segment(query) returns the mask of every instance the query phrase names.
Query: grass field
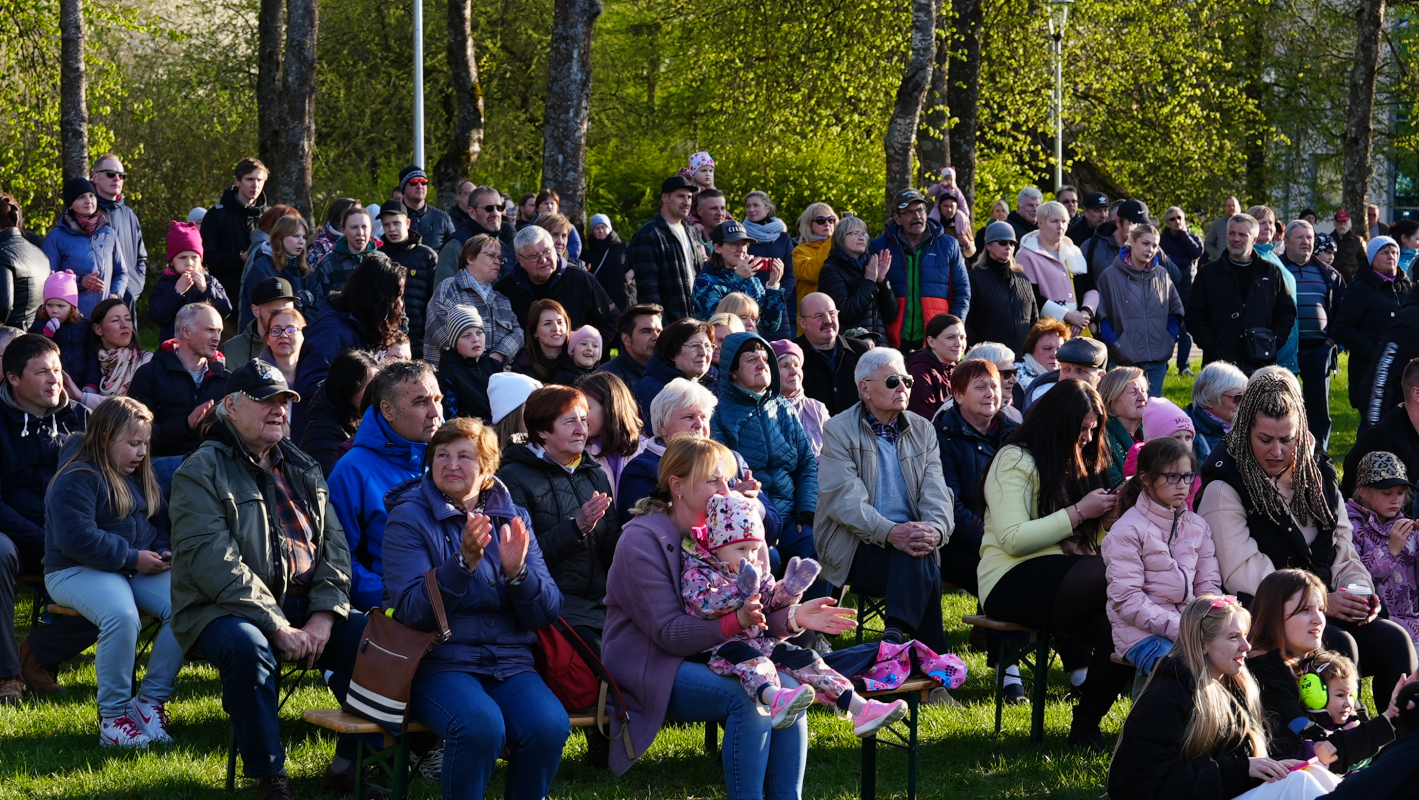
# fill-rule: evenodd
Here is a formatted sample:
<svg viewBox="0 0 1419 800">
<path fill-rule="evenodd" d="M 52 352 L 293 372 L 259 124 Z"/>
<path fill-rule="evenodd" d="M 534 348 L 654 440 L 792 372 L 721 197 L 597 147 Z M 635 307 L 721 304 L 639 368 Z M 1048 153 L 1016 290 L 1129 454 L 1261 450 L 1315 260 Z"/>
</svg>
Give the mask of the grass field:
<svg viewBox="0 0 1419 800">
<path fill-rule="evenodd" d="M 176 744 L 136 753 L 108 751 L 97 745 L 94 669 L 90 654 L 66 666 L 59 679 L 69 690 L 60 700 L 27 700 L 21 705 L 0 708 L 0 798 L 222 798 L 229 724 L 221 706 L 216 671 L 202 663 L 185 667 L 170 709 Z M 1050 798 L 1092 800 L 1103 795 L 1109 756 L 1073 751 L 1065 746 L 1071 708 L 1064 697 L 1068 681 L 1056 662 L 1051 674 L 1045 747 L 1038 750 L 1029 744 L 1029 706 L 1007 708 L 1002 736 L 993 736 L 992 674 L 986 670 L 984 654 L 966 649 L 967 628 L 958 621 L 976 610 L 973 598 L 953 594 L 943 598 L 949 644 L 966 661 L 971 672 L 965 686 L 953 693 L 963 707 L 922 707 L 920 798 Z M 557 798 L 711 798 L 725 796 L 719 761 L 703 755 L 701 727 L 667 727 L 641 762 L 622 778 L 586 767 L 584 738 L 573 731 L 552 795 Z M 826 714 L 813 713 L 804 797 L 847 800 L 858 797 L 860 749 L 847 724 Z M 333 739 L 300 721 L 301 710 L 335 705 L 325 687 L 306 683 L 282 713 L 282 731 L 297 797 L 318 797 L 318 779 L 333 753 Z M 1353 443 L 1357 417 L 1346 401 L 1345 357 L 1333 384 L 1332 409 L 1336 424 L 1330 450 L 1338 461 Z M 903 752 L 879 747 L 878 796 L 905 797 L 906 760 Z M 1165 394 L 1183 406 L 1188 400 L 1191 381 L 1169 373 Z M 1111 741 L 1131 706 L 1124 697 L 1102 723 Z M 410 797 L 438 798 L 437 784 L 416 780 Z M 23 639 L 29 619 L 29 593 L 24 593 L 17 614 Z M 238 796 L 251 796 L 253 783 L 239 780 Z M 502 796 L 498 777 L 487 796 Z"/>
</svg>

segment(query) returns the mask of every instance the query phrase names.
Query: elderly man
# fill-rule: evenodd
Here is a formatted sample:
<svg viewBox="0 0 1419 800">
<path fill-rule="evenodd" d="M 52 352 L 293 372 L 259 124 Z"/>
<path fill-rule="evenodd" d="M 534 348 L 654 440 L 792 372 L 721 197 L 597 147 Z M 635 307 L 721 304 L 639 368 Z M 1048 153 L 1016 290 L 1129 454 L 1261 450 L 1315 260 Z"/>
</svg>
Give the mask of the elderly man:
<svg viewBox="0 0 1419 800">
<path fill-rule="evenodd" d="M 517 233 L 514 241 L 517 263 L 511 274 L 497 282 L 494 288 L 508 298 L 518 319 L 526 322 L 531 304 L 536 300 L 547 299 L 558 301 L 567 313 L 571 325 L 568 333 L 589 324 L 600 330 L 602 342 L 615 341 L 617 309 L 598 280 L 584 269 L 572 267 L 556 252 L 552 235 L 541 226 L 529 225 Z"/>
<path fill-rule="evenodd" d="M 1177 274 L 1173 276 L 1179 293 L 1185 305 L 1189 295 L 1197 266 L 1201 264 L 1205 249 L 1202 238 L 1188 229 L 1184 210 L 1173 205 L 1164 211 L 1164 226 L 1160 236 L 1160 248 L 1177 269 Z M 1192 340 L 1184 324 L 1178 334 L 1176 359 L 1177 369 L 1180 375 L 1192 375 L 1189 364 Z"/>
<path fill-rule="evenodd" d="M 705 256 L 686 220 L 695 194 L 695 185 L 688 179 L 678 174 L 663 181 L 660 190 L 661 207 L 658 214 L 639 228 L 630 242 L 630 266 L 635 275 L 637 298 L 642 302 L 659 304 L 664 308 L 663 321 L 668 324 L 683 317 L 693 316 L 693 286 L 695 278 L 704 268 Z"/>
<path fill-rule="evenodd" d="M 119 247 L 128 274 L 124 300 L 131 307 L 135 305 L 144 288 L 148 257 L 138 216 L 124 201 L 123 193 L 126 179 L 126 172 L 120 158 L 110 152 L 99 157 L 94 163 L 91 171 L 90 180 L 96 191 L 100 208 L 108 215 L 110 224 L 117 234 Z"/>
<path fill-rule="evenodd" d="M 1334 212 L 1334 230 L 1332 237 L 1336 245 L 1336 255 L 1332 265 L 1349 282 L 1354 280 L 1356 274 L 1364 259 L 1367 244 L 1366 239 L 1358 234 L 1353 228 L 1353 224 L 1348 213 L 1344 208 Z"/>
<path fill-rule="evenodd" d="M 370 382 L 364 393 L 368 402 L 352 447 L 337 463 L 329 478 L 330 500 L 344 529 L 352 559 L 350 598 L 355 609 L 368 609 L 380 604 L 383 593 L 383 535 L 386 519 L 385 494 L 397 484 L 422 474 L 426 447 L 442 421 L 442 396 L 434 368 L 422 361 L 389 361 Z"/>
<path fill-rule="evenodd" d="M 907 189 L 898 193 L 892 205 L 892 217 L 881 236 L 870 242 L 869 251 L 873 256 L 886 249 L 891 252 L 891 264 L 887 277 L 902 313 L 888 326 L 888 338 L 892 345 L 909 352 L 921 348 L 926 323 L 938 314 L 949 313 L 964 319 L 969 314 L 970 294 L 969 279 L 959 245 L 954 237 L 947 235 L 939 223 L 928 219 L 925 195 L 913 189 Z"/>
<path fill-rule="evenodd" d="M 283 278 L 273 276 L 261 280 L 252 288 L 250 309 L 253 319 L 241 332 L 221 344 L 221 352 L 231 363 L 240 364 L 259 356 L 266 346 L 266 338 L 271 318 L 279 311 L 295 307 L 296 296 L 289 281 Z"/>
<path fill-rule="evenodd" d="M 185 651 L 202 656 L 220 672 L 224 707 L 231 716 L 245 776 L 258 780 L 257 797 L 283 800 L 292 797 L 278 722 L 278 662 L 292 662 L 345 677 L 352 671 L 365 617 L 350 607 L 350 552 L 317 463 L 284 438 L 288 400 L 299 400 L 276 367 L 255 359 L 234 372 L 211 433 L 174 475 L 169 512 L 173 530 L 172 631 Z M 326 779 L 332 788 L 353 775 L 353 742 L 341 741 Z"/>
<path fill-rule="evenodd" d="M 1231 361 L 1249 375 L 1260 367 L 1275 363 L 1280 348 L 1287 340 L 1296 319 L 1297 310 L 1280 268 L 1257 253 L 1254 248 L 1259 226 L 1256 218 L 1239 213 L 1231 218 L 1227 227 L 1227 249 L 1224 255 L 1199 270 L 1186 304 L 1185 322 L 1195 341 L 1202 348 L 1204 365 L 1219 360 Z"/>
<path fill-rule="evenodd" d="M 417 234 L 422 243 L 435 251 L 439 251 L 455 232 L 455 227 L 448 213 L 427 203 L 429 188 L 428 176 L 421 166 L 411 165 L 401 170 L 399 177 L 399 193 L 407 213 L 410 232 Z"/>
<path fill-rule="evenodd" d="M 1056 354 L 1060 369 L 1045 373 L 1031 383 L 1024 410 L 1028 410 L 1030 406 L 1061 380 L 1077 379 L 1097 387 L 1107 369 L 1108 355 L 1107 347 L 1097 339 L 1078 337 L 1061 344 Z"/>
<path fill-rule="evenodd" d="M 847 584 L 861 594 L 886 598 L 886 642 L 915 638 L 941 653 L 946 645 L 941 612 L 940 548 L 953 531 L 953 499 L 944 482 L 937 438 L 929 420 L 907 411 L 911 385 L 902 356 L 897 350 L 878 348 L 864 354 L 854 370 L 861 401 L 824 423 L 818 503 L 813 535 L 824 581 L 837 585 Z"/>
<path fill-rule="evenodd" d="M 264 192 L 264 186 L 269 174 L 265 165 L 257 158 L 244 158 L 234 168 L 234 182 L 223 194 L 219 202 L 206 213 L 201 222 L 201 233 L 204 249 L 204 266 L 224 286 L 234 291 L 241 286 L 241 275 L 249 253 L 251 237 L 260 217 L 268 208 Z M 133 287 L 135 292 L 141 290 L 141 284 Z"/>
<path fill-rule="evenodd" d="M 823 403 L 831 416 L 840 413 L 857 402 L 858 396 L 854 371 L 861 355 L 872 348 L 872 342 L 860 339 L 848 339 L 839 335 L 839 312 L 832 297 L 819 291 L 805 296 L 799 305 L 799 320 L 805 333 L 795 340 L 804 353 L 803 370 L 803 391 L 809 397 Z"/>
<path fill-rule="evenodd" d="M 1346 287 L 1345 281 L 1336 270 L 1312 258 L 1314 250 L 1314 231 L 1310 223 L 1297 219 L 1286 226 L 1284 253 L 1281 257 L 1282 266 L 1295 278 L 1296 293 L 1298 340 L 1298 357 L 1308 428 L 1322 448 L 1327 448 L 1331 431 L 1329 400 L 1331 377 L 1338 363 L 1337 349 L 1331 329 L 1331 324 L 1339 309 Z"/>
<path fill-rule="evenodd" d="M 1037 187 L 1027 186 L 1018 193 L 1017 198 L 1016 209 L 1009 214 L 1006 220 L 1015 231 L 1017 240 L 1023 239 L 1025 235 L 1038 229 L 1035 217 L 1037 209 L 1043 201 L 1043 195 Z"/>
<path fill-rule="evenodd" d="M 1066 234 L 1075 244 L 1082 247 L 1095 233 L 1098 227 L 1108 220 L 1109 198 L 1103 192 L 1091 192 L 1083 199 L 1081 213 L 1071 221 Z"/>
<path fill-rule="evenodd" d="M 1209 225 L 1204 242 L 1207 262 L 1218 260 L 1226 250 L 1228 237 L 1227 230 L 1230 219 L 1241 213 L 1242 209 L 1239 201 L 1235 196 L 1226 198 L 1221 215 Z"/>
<path fill-rule="evenodd" d="M 662 330 L 662 308 L 654 304 L 639 304 L 629 308 L 618 318 L 619 355 L 604 365 L 601 370 L 618 376 L 632 391 L 643 375 L 647 364 L 655 351 L 655 344 Z"/>
<path fill-rule="evenodd" d="M 174 321 L 176 348 L 161 348 L 149 362 L 136 370 L 128 394 L 146 405 L 154 417 L 150 447 L 153 458 L 184 456 L 197 448 L 201 441 L 198 432 L 199 424 L 214 404 L 228 393 L 226 383 L 229 373 L 219 351 L 222 321 L 216 310 L 207 302 L 185 305 L 178 313 Z"/>
<path fill-rule="evenodd" d="M 484 234 L 497 238 L 502 246 L 504 262 L 499 277 L 507 277 L 516 261 L 513 245 L 516 232 L 513 224 L 505 219 L 505 205 L 501 194 L 492 186 L 479 186 L 471 191 L 468 202 L 467 213 L 468 220 L 453 233 L 439 250 L 438 266 L 434 282 L 435 287 L 444 280 L 454 276 L 460 268 L 459 258 L 463 245 L 475 235 Z"/>
</svg>

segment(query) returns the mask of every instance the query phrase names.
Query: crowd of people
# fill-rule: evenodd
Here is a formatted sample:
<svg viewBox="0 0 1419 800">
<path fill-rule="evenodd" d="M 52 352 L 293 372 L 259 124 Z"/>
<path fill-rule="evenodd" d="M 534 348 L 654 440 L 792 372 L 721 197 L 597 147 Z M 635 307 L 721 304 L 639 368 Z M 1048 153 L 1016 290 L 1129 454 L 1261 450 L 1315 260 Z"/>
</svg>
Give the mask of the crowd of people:
<svg viewBox="0 0 1419 800">
<path fill-rule="evenodd" d="M 1031 186 L 978 225 L 949 167 L 930 188 L 897 193 L 884 228 L 813 202 L 790 227 L 765 192 L 748 192 L 736 217 L 705 152 L 660 186 L 660 211 L 624 241 L 600 213 L 578 231 L 551 190 L 518 199 L 463 181 L 449 210 L 430 206 L 428 174 L 410 165 L 384 204 L 335 199 L 318 231 L 292 207 L 266 204 L 264 164 L 245 158 L 218 204 L 171 224 L 156 280 L 116 155 L 64 183 L 61 213 L 41 240 L 13 198 L 0 192 L 0 346 L 0 705 L 62 691 L 59 666 L 96 643 L 100 743 L 125 748 L 172 741 L 167 705 L 186 655 L 215 666 L 245 771 L 263 800 L 292 796 L 276 716 L 282 662 L 319 670 L 343 702 L 367 617 L 375 609 L 414 629 L 450 633 L 418 666 L 407 712 L 433 732 L 421 758 L 448 798 L 481 797 L 502 755 L 508 797 L 546 797 L 570 732 L 567 711 L 536 668 L 538 633 L 560 619 L 602 659 L 624 695 L 627 731 L 588 732 L 588 747 L 620 775 L 648 749 L 665 720 L 723 722 L 727 796 L 800 798 L 807 754 L 806 708 L 816 700 L 848 716 L 862 737 L 903 716 L 904 704 L 871 700 L 821 660 L 854 621 L 833 599 L 841 587 L 884 602 L 884 643 L 946 652 L 942 591 L 969 592 L 987 615 L 1054 636 L 1076 695 L 1069 744 L 1106 749 L 1100 722 L 1137 676 L 1146 681 L 1116 747 L 1108 788 L 1115 798 L 1344 796 L 1412 780 L 1418 741 L 1406 683 L 1419 666 L 1419 532 L 1415 528 L 1419 436 L 1419 295 L 1409 293 L 1419 225 L 1409 219 L 1357 233 L 1342 210 L 1324 235 L 1312 211 L 1284 223 L 1266 206 L 1229 206 L 1200 236 L 1177 206 L 1154 219 L 1144 203 L 1061 186 L 1051 201 Z M 1345 349 L 1362 430 L 1340 473 L 1328 457 L 1330 378 Z M 21 575 L 40 573 L 46 594 L 79 616 L 52 615 L 16 642 L 13 606 Z M 342 735 L 321 786 L 337 794 L 354 788 L 354 740 Z M 1192 345 L 1203 355 L 1185 408 L 1161 397 L 1169 368 L 1189 376 Z M 141 614 L 161 623 L 141 685 L 134 666 Z M 142 348 L 133 315 L 141 308 L 159 332 L 156 352 Z M 1026 703 L 1017 666 L 1005 666 L 1005 698 Z M 1371 719 L 1356 698 L 1364 677 L 1384 710 Z"/>
</svg>

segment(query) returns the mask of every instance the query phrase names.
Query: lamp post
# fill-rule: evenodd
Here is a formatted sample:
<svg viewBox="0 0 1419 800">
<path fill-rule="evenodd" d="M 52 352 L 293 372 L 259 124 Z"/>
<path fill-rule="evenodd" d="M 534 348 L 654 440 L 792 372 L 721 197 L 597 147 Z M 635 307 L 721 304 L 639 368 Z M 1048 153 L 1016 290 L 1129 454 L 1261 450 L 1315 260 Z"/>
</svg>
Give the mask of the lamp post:
<svg viewBox="0 0 1419 800">
<path fill-rule="evenodd" d="M 1063 184 L 1063 175 L 1062 114 L 1063 110 L 1062 75 L 1062 40 L 1070 6 L 1073 0 L 1050 0 L 1051 13 L 1050 20 L 1050 29 L 1054 61 L 1054 86 L 1052 107 L 1055 129 L 1055 184 L 1056 192 Z"/>
<path fill-rule="evenodd" d="M 421 169 L 425 168 L 424 157 L 424 80 L 422 0 L 413 0 L 413 7 L 414 60 L 413 133 L 413 163 Z"/>
</svg>

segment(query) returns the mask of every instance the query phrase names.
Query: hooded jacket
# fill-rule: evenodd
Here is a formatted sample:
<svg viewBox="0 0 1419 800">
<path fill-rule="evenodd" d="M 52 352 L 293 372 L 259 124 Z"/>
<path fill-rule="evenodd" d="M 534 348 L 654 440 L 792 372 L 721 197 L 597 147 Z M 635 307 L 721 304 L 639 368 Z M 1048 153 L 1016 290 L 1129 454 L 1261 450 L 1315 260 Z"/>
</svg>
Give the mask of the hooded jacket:
<svg viewBox="0 0 1419 800">
<path fill-rule="evenodd" d="M 170 549 L 170 532 L 165 502 L 150 518 L 141 485 L 135 476 L 125 476 L 134 506 L 127 515 L 120 517 L 112 505 L 109 484 L 91 462 L 78 462 L 58 474 L 50 485 L 45 497 L 45 553 L 43 561 L 46 574 L 78 566 L 130 576 L 135 575 L 140 550 L 159 552 Z M 81 442 L 80 437 L 71 437 L 62 454 L 63 460 L 71 457 Z"/>
<path fill-rule="evenodd" d="M 281 531 L 272 478 L 240 442 L 230 421 L 219 417 L 198 449 L 188 456 L 174 474 L 169 510 L 173 539 L 171 630 L 184 650 L 190 652 L 209 623 L 225 616 L 242 616 L 269 637 L 289 622 L 281 607 L 289 587 L 286 562 L 289 545 Z M 338 621 L 349 616 L 350 555 L 340 522 L 328 501 L 328 490 L 317 463 L 285 438 L 278 443 L 282 457 L 280 468 L 310 516 L 316 561 L 307 591 L 309 613 L 330 611 Z"/>
<path fill-rule="evenodd" d="M 106 213 L 118 237 L 119 247 L 128 271 L 128 284 L 124 300 L 130 306 L 136 306 L 137 299 L 144 292 L 148 262 L 148 256 L 142 233 L 140 221 L 133 209 L 125 203 L 122 195 L 110 200 L 96 194 L 100 209 Z"/>
<path fill-rule="evenodd" d="M 862 328 L 880 335 L 886 335 L 886 325 L 896 319 L 900 311 L 890 283 L 886 278 L 876 283 L 866 279 L 865 270 L 870 257 L 867 253 L 854 257 L 840 248 L 834 247 L 819 272 L 817 290 L 832 298 L 840 314 L 839 330 Z"/>
<path fill-rule="evenodd" d="M 690 244 L 690 262 L 686 263 L 682 245 L 660 213 L 639 228 L 631 240 L 629 260 L 631 269 L 634 271 L 638 302 L 653 303 L 663 306 L 663 321 L 665 325 L 684 317 L 693 316 L 694 306 L 692 294 L 695 277 L 705 268 L 703 249 L 695 246 L 694 229 L 687 223 L 681 223 Z"/>
<path fill-rule="evenodd" d="M 265 193 L 259 195 L 250 206 L 241 203 L 235 185 L 227 188 L 216 205 L 208 210 L 201 223 L 201 235 L 204 249 L 203 262 L 211 273 L 225 286 L 240 287 L 245 262 L 240 254 L 250 249 L 252 234 L 260 217 L 268 208 Z"/>
<path fill-rule="evenodd" d="M 973 299 L 971 313 L 964 319 L 968 342 L 999 342 L 1023 357 L 1023 346 L 1030 330 L 1040 318 L 1034 287 L 1019 265 L 996 261 L 987 254 L 982 262 L 968 271 Z"/>
<path fill-rule="evenodd" d="M 51 267 L 45 251 L 28 242 L 19 228 L 0 229 L 0 312 L 4 317 L 4 324 L 27 331 L 33 323 L 43 302 L 43 286 L 51 271 Z"/>
<path fill-rule="evenodd" d="M 604 239 L 588 238 L 581 252 L 581 258 L 588 272 L 595 276 L 611 300 L 620 309 L 625 310 L 637 304 L 637 290 L 633 280 L 627 280 L 626 274 L 629 270 L 627 246 L 615 231 L 611 231 Z"/>
<path fill-rule="evenodd" d="M 226 393 L 226 381 L 230 374 L 221 355 L 207 359 L 202 383 L 198 385 L 179 359 L 175 340 L 167 340 L 149 362 L 138 368 L 130 385 L 128 395 L 144 404 L 153 415 L 151 443 L 152 457 L 184 456 L 196 449 L 202 441 L 198 432 L 188 426 L 188 416 L 200 405 L 208 401 L 220 403 Z"/>
<path fill-rule="evenodd" d="M 328 478 L 330 502 L 340 520 L 351 554 L 350 602 L 357 610 L 367 610 L 379 605 L 383 595 L 383 543 L 387 519 L 384 496 L 395 486 L 423 473 L 427 443 L 408 441 L 395 432 L 380 413 L 371 407 L 366 409 L 350 450 L 335 465 Z"/>
<path fill-rule="evenodd" d="M 8 381 L 0 385 L 0 454 L 0 531 L 13 540 L 20 550 L 22 561 L 39 560 L 45 545 L 45 499 L 48 487 L 58 468 L 61 451 L 70 438 L 85 431 L 90 412 L 77 401 L 71 401 L 62 390 L 58 404 L 40 416 L 32 416 L 18 405 Z"/>
<path fill-rule="evenodd" d="M 780 541 L 791 541 L 798 533 L 793 527 L 794 523 L 811 525 L 818 500 L 818 474 L 816 461 L 802 425 L 792 404 L 781 396 L 781 380 L 777 365 L 767 341 L 754 333 L 733 333 L 724 340 L 721 355 L 719 402 L 711 419 L 711 437 L 740 453 L 785 522 L 785 530 Z M 771 384 L 763 391 L 755 394 L 732 381 L 730 366 L 751 341 L 758 341 L 767 355 Z"/>
<path fill-rule="evenodd" d="M 1101 338 L 1108 346 L 1113 360 L 1125 364 L 1166 361 L 1171 357 L 1184 314 L 1184 307 L 1180 293 L 1161 263 L 1161 254 L 1155 256 L 1145 269 L 1139 270 L 1130 261 L 1130 248 L 1126 246 L 1120 250 L 1111 267 L 1100 275 L 1097 284 L 1100 297 L 1098 311 Z"/>
<path fill-rule="evenodd" d="M 373 238 L 360 253 L 351 253 L 348 239 L 342 236 L 337 241 L 331 252 L 312 268 L 312 273 L 309 280 L 318 286 L 317 297 L 322 306 L 332 293 L 342 290 L 351 275 L 359 266 L 367 255 L 377 250 L 377 246 Z"/>
<path fill-rule="evenodd" d="M 111 295 L 124 297 L 128 289 L 128 267 L 121 251 L 118 235 L 104 213 L 99 211 L 103 217 L 92 235 L 82 233 L 67 212 L 49 232 L 44 241 L 43 251 L 48 258 L 52 273 L 71 269 L 79 281 L 79 310 L 86 319 L 97 304 Z M 98 274 L 103 280 L 105 288 L 101 291 L 91 291 L 83 287 L 81 279 L 90 274 Z M 38 288 L 42 299 L 43 282 Z"/>
<path fill-rule="evenodd" d="M 232 364 L 240 365 L 245 363 L 253 358 L 257 358 L 266 347 L 264 339 L 257 330 L 257 324 L 254 317 L 251 322 L 241 328 L 241 332 L 221 343 L 221 351 L 226 359 L 230 360 Z"/>
<path fill-rule="evenodd" d="M 695 280 L 693 292 L 694 315 L 697 319 L 708 320 L 716 313 L 715 309 L 725 296 L 737 292 L 747 295 L 759 305 L 760 311 L 759 328 L 766 331 L 778 331 L 785 312 L 785 290 L 781 288 L 767 288 L 756 275 L 745 279 L 735 271 L 709 262 Z"/>
<path fill-rule="evenodd" d="M 1373 269 L 1366 268 L 1359 271 L 1350 285 L 1345 288 L 1337 308 L 1332 309 L 1334 319 L 1330 330 L 1335 341 L 1350 351 L 1348 391 L 1352 407 L 1364 411 L 1372 390 L 1372 372 L 1379 356 L 1380 344 L 1398 317 L 1412 286 L 1411 280 L 1401 271 L 1394 280 L 1387 279 Z"/>
<path fill-rule="evenodd" d="M 159 325 L 159 341 L 166 341 L 174 337 L 174 321 L 179 310 L 188 303 L 209 302 L 222 318 L 228 317 L 232 311 L 232 304 L 225 288 L 215 276 L 208 272 L 205 291 L 198 291 L 194 285 L 184 293 L 177 293 L 176 285 L 181 276 L 170 268 L 164 270 L 149 298 L 148 318 Z"/>
<path fill-rule="evenodd" d="M 449 420 L 462 416 L 491 421 L 491 408 L 488 393 L 488 384 L 492 375 L 502 371 L 502 366 L 485 354 L 476 359 L 470 359 L 458 353 L 456 349 L 445 349 L 440 358 L 437 372 L 440 388 L 444 395 L 444 417 Z"/>
<path fill-rule="evenodd" d="M 1117 656 L 1122 656 L 1144 639 L 1155 634 L 1177 642 L 1182 611 L 1198 596 L 1221 593 L 1221 576 L 1210 529 L 1201 517 L 1187 509 L 1185 504 L 1175 511 L 1162 506 L 1142 491 L 1135 505 L 1121 514 L 1100 546 L 1106 569 L 1108 602 L 1107 609 Z"/>
<path fill-rule="evenodd" d="M 606 576 L 620 536 L 621 524 L 610 507 L 588 534 L 583 535 L 575 519 L 582 505 L 591 500 L 593 493 L 612 494 L 608 478 L 596 462 L 585 455 L 570 469 L 550 460 L 540 448 L 526 444 L 513 444 L 504 452 L 502 466 L 496 475 L 508 488 L 513 503 L 527 512 L 549 573 L 562 593 L 562 616 L 568 624 L 601 630 L 605 623 Z"/>
<path fill-rule="evenodd" d="M 453 638 L 431 650 L 420 663 L 416 679 L 443 672 L 456 671 L 492 676 L 501 680 L 535 670 L 533 651 L 537 643 L 536 631 L 551 625 L 562 612 L 562 594 L 549 573 L 537 536 L 530 539 L 525 560 L 526 576 L 514 586 L 502 573 L 498 537 L 494 536 L 473 572 L 466 572 L 457 561 L 467 514 L 453 505 L 434 484 L 431 474 L 406 480 L 390 490 L 384 502 L 390 508 L 385 540 L 386 586 L 384 605 L 394 610 L 394 619 L 414 629 L 435 633 L 439 628 L 424 582 L 424 574 L 434 568 Z M 507 486 L 496 479 L 482 498 L 482 512 L 491 519 L 495 531 L 519 517 L 533 531 L 529 512 L 513 503 Z"/>
<path fill-rule="evenodd" d="M 434 288 L 434 280 L 438 257 L 436 251 L 423 244 L 417 231 L 411 230 L 404 240 L 397 243 L 385 239 L 379 250 L 389 256 L 393 262 L 405 268 L 404 304 L 411 342 L 411 352 L 415 354 L 422 353 L 425 334 L 426 310 Z"/>
<path fill-rule="evenodd" d="M 527 320 L 531 304 L 537 299 L 550 299 L 561 303 L 569 318 L 570 326 L 568 333 L 589 324 L 597 328 L 604 342 L 620 341 L 616 335 L 619 310 L 596 279 L 582 268 L 570 266 L 564 260 L 547 281 L 539 285 L 533 284 L 527 272 L 519 265 L 513 269 L 512 274 L 496 283 L 495 289 L 508 298 L 513 312 L 518 320 Z"/>
<path fill-rule="evenodd" d="M 522 348 L 525 336 L 521 320 L 514 311 L 511 302 L 507 296 L 490 286 L 486 296 L 479 290 L 477 282 L 467 270 L 460 269 L 453 277 L 438 284 L 429 303 L 425 323 L 423 358 L 435 366 L 439 365 L 442 351 L 450 346 L 445 328 L 449 310 L 456 305 L 468 305 L 476 308 L 484 322 L 487 353 L 500 353 L 505 364 L 510 363 Z"/>
<path fill-rule="evenodd" d="M 1255 254 L 1251 263 L 1243 267 L 1235 266 L 1225 252 L 1221 258 L 1206 265 L 1197 274 L 1185 308 L 1185 322 L 1190 334 L 1203 351 L 1203 364 L 1221 360 L 1231 361 L 1248 374 L 1267 364 L 1248 360 L 1243 339 L 1245 332 L 1252 328 L 1269 328 L 1275 336 L 1278 349 L 1288 340 L 1297 316 L 1296 304 L 1282 276 L 1283 268 Z"/>
<path fill-rule="evenodd" d="M 888 339 L 893 347 L 901 347 L 903 340 L 918 341 L 923 340 L 925 326 L 936 314 L 949 313 L 964 319 L 968 316 L 971 299 L 969 280 L 959 246 L 955 238 L 945 233 L 939 223 L 928 220 L 925 235 L 916 248 L 911 248 L 895 221 L 888 221 L 883 235 L 872 240 L 868 252 L 873 255 L 888 249 L 893 257 L 887 277 L 900 310 L 896 319 L 888 325 Z"/>
</svg>

